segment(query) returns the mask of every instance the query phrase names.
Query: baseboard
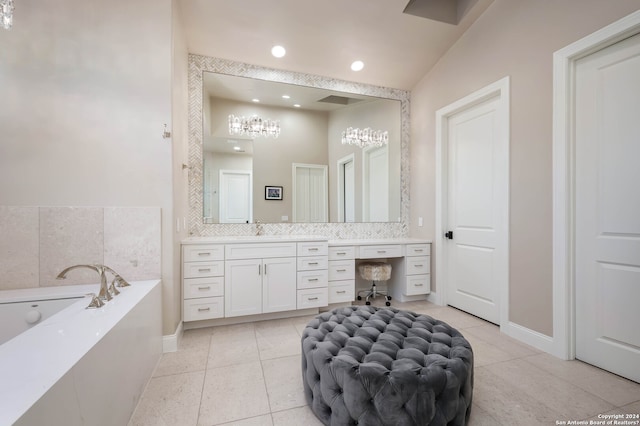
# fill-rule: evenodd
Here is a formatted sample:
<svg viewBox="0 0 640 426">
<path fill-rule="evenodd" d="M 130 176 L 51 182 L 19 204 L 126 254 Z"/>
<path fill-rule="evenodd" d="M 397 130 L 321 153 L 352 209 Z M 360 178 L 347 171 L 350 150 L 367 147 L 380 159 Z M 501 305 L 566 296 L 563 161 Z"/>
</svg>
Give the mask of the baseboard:
<svg viewBox="0 0 640 426">
<path fill-rule="evenodd" d="M 183 322 L 181 321 L 178 325 L 174 334 L 170 335 L 163 335 L 163 353 L 176 352 L 178 349 L 179 344 L 183 334 Z"/>
<path fill-rule="evenodd" d="M 431 291 L 427 296 L 427 301 L 433 303 L 437 305 L 441 305 L 441 301 L 436 292 L 435 291 Z"/>
<path fill-rule="evenodd" d="M 537 349 L 553 355 L 554 349 L 554 342 L 553 338 L 520 325 L 509 321 L 505 326 L 501 326 L 501 331 L 510 337 L 529 345 Z"/>
</svg>

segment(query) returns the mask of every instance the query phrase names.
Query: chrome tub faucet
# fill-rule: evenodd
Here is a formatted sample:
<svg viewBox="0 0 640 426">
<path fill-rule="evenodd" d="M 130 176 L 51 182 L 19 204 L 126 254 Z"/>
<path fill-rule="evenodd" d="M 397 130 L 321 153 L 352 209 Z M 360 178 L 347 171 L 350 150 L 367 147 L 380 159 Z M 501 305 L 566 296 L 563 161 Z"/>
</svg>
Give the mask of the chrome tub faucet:
<svg viewBox="0 0 640 426">
<path fill-rule="evenodd" d="M 131 285 L 111 268 L 104 265 L 94 264 L 92 265 L 84 264 L 70 266 L 59 273 L 56 279 L 65 279 L 68 272 L 74 269 L 83 268 L 90 269 L 98 273 L 100 280 L 100 289 L 97 297 L 92 297 L 92 301 L 88 307 L 92 308 L 100 307 L 104 304 L 97 303 L 95 299 L 102 301 L 108 301 L 112 300 L 112 296 L 116 296 L 121 293 L 115 287 L 126 287 Z M 108 285 L 106 274 L 107 272 L 111 273 L 114 277 L 110 285 Z"/>
</svg>

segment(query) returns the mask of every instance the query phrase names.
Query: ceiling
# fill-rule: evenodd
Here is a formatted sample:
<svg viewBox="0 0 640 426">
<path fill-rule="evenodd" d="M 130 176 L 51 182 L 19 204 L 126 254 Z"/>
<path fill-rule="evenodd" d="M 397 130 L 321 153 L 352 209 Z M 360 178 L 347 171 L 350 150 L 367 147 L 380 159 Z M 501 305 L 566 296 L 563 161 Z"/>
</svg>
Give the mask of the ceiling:
<svg viewBox="0 0 640 426">
<path fill-rule="evenodd" d="M 186 34 L 189 52 L 263 66 L 394 88 L 409 90 L 436 64 L 438 60 L 488 7 L 494 0 L 456 0 L 465 5 L 465 14 L 457 25 L 403 13 L 409 0 L 232 0 L 179 0 L 183 24 Z M 276 44 L 284 46 L 288 54 L 279 59 L 272 56 L 270 50 Z M 365 65 L 363 71 L 355 72 L 349 68 L 354 60 L 362 60 Z M 432 2 L 437 0 L 412 0 L 420 2 Z"/>
</svg>

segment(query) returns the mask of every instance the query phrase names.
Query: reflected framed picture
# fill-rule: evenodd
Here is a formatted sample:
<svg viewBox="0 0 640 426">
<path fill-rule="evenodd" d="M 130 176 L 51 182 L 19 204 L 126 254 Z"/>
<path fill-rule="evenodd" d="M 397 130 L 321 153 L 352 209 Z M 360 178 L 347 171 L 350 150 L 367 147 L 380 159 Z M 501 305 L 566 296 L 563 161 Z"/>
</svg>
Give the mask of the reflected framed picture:
<svg viewBox="0 0 640 426">
<path fill-rule="evenodd" d="M 283 187 L 281 186 L 265 186 L 265 200 L 282 200 L 283 198 Z"/>
</svg>

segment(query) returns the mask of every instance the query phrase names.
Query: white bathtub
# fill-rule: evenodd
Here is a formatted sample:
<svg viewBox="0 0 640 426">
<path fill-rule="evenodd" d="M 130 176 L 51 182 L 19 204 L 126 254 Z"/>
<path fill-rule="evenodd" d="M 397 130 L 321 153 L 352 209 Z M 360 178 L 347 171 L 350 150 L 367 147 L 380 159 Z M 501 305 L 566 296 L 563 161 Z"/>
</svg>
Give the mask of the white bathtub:
<svg viewBox="0 0 640 426">
<path fill-rule="evenodd" d="M 162 353 L 161 316 L 161 286 L 159 280 L 133 282 L 131 287 L 121 289 L 121 294 L 100 309 L 86 309 L 88 298 L 79 299 L 35 326 L 28 329 L 0 346 L 0 425 L 126 425 Z M 68 286 L 70 294 L 97 292 L 98 284 L 81 289 Z"/>
</svg>

